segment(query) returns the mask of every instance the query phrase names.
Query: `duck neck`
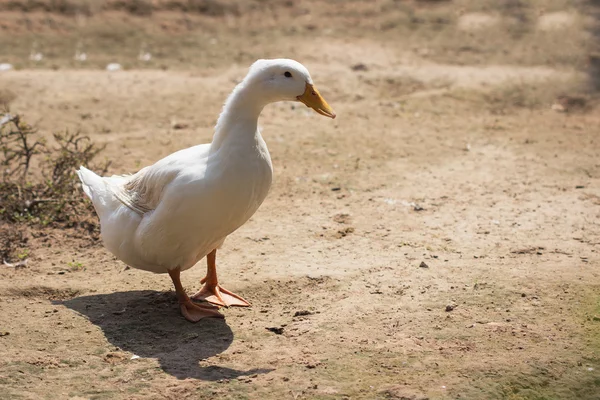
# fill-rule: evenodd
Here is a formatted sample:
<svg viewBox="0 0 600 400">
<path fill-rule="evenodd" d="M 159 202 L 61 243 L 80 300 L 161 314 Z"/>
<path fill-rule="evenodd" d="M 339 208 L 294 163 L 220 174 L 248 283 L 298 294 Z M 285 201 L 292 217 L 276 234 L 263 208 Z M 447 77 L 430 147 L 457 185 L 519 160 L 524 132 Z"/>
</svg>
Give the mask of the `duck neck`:
<svg viewBox="0 0 600 400">
<path fill-rule="evenodd" d="M 231 142 L 239 143 L 247 140 L 252 142 L 258 134 L 260 135 L 257 128 L 258 118 L 267 102 L 258 95 L 251 85 L 241 82 L 234 90 L 228 98 L 225 104 L 215 127 L 215 131 L 211 147 L 213 151 L 217 150 Z"/>
</svg>

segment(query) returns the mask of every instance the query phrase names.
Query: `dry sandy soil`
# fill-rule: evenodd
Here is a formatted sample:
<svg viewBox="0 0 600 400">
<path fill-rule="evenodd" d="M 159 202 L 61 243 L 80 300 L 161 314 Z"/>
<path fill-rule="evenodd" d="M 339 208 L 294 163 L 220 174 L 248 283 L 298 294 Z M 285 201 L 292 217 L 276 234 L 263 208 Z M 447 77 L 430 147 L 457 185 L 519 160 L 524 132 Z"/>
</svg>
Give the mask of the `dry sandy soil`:
<svg viewBox="0 0 600 400">
<path fill-rule="evenodd" d="M 229 238 L 217 260 L 222 284 L 251 301 L 252 309 L 223 309 L 226 319 L 187 323 L 179 314 L 169 277 L 127 268 L 100 246 L 65 232 L 46 230 L 43 237 L 31 238 L 31 255 L 27 269 L 0 268 L 0 398 L 5 399 L 522 399 L 600 399 L 600 173 L 599 108 L 563 113 L 551 109 L 557 89 L 582 79 L 583 74 L 566 63 L 517 63 L 505 52 L 508 61 L 491 63 L 432 60 L 425 50 L 405 47 L 366 31 L 362 38 L 329 37 L 324 42 L 295 33 L 276 39 L 267 54 L 297 58 L 309 68 L 315 82 L 339 116 L 333 122 L 295 103 L 269 105 L 259 121 L 276 169 L 273 190 L 254 218 Z M 0 73 L 0 86 L 16 94 L 11 109 L 25 115 L 45 132 L 77 128 L 108 148 L 101 155 L 112 161 L 111 173 L 130 173 L 180 148 L 210 141 L 213 127 L 225 97 L 245 73 L 249 62 L 232 63 L 224 55 L 211 66 L 192 65 L 165 70 L 135 69 L 113 73 L 95 69 L 25 69 Z M 572 7 L 544 19 L 529 37 L 540 41 L 582 18 Z M 502 13 L 454 13 L 455 30 L 470 32 L 501 23 Z M 182 276 L 189 293 L 198 289 L 206 268 L 203 262 Z M 235 49 L 247 52 L 246 58 L 260 56 L 262 41 Z M 389 18 L 382 10 L 371 18 Z"/>
</svg>

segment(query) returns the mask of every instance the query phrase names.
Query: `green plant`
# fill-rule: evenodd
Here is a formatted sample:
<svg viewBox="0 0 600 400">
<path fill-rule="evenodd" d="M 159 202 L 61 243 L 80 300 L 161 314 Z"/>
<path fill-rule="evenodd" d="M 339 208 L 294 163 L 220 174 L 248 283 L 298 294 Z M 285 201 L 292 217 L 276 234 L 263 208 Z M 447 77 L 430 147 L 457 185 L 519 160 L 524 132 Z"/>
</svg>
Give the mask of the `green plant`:
<svg viewBox="0 0 600 400">
<path fill-rule="evenodd" d="M 29 254 L 29 249 L 27 248 L 25 248 L 17 254 L 17 258 L 20 260 L 23 260 L 28 258 Z"/>
<path fill-rule="evenodd" d="M 68 263 L 70 270 L 75 271 L 79 271 L 84 269 L 84 267 L 83 263 L 74 261 Z"/>
</svg>

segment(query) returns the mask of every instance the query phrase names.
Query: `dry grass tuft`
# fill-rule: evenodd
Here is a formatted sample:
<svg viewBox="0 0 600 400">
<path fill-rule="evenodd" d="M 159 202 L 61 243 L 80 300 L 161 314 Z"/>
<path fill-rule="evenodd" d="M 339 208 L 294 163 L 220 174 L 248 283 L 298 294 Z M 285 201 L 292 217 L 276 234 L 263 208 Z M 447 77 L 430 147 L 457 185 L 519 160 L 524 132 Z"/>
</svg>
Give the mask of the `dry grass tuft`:
<svg viewBox="0 0 600 400">
<path fill-rule="evenodd" d="M 37 129 L 28 124 L 18 115 L 13 116 L 6 112 L 0 115 L 0 165 L 2 169 L 0 177 L 0 220 L 3 224 L 48 226 L 82 228 L 97 236 L 97 226 L 92 205 L 82 194 L 75 169 L 81 165 L 89 165 L 103 148 L 97 146 L 86 137 L 76 133 L 72 134 L 68 132 L 54 134 L 54 146 L 51 146 L 37 134 Z M 106 172 L 108 163 L 98 169 Z"/>
</svg>

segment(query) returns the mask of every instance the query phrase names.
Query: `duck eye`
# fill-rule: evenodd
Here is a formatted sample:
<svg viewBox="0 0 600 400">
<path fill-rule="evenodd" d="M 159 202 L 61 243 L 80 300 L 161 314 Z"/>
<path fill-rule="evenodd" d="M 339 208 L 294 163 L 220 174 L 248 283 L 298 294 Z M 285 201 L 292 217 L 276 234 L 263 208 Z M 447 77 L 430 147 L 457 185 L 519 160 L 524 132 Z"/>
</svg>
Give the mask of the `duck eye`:
<svg viewBox="0 0 600 400">
<path fill-rule="evenodd" d="M 292 74 L 288 71 L 287 70 L 284 74 L 285 77 L 290 78 L 292 77 Z"/>
</svg>

